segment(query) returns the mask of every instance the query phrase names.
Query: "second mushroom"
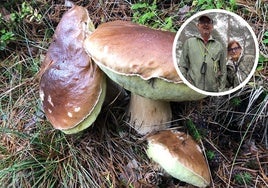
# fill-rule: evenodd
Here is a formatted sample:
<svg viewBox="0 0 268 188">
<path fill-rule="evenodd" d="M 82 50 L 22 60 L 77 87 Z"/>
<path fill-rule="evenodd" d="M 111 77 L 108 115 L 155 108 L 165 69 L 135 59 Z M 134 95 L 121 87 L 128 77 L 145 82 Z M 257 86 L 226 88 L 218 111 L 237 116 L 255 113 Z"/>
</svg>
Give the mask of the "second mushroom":
<svg viewBox="0 0 268 188">
<path fill-rule="evenodd" d="M 169 101 L 187 101 L 198 100 L 206 97 L 194 91 L 184 84 L 178 75 L 173 64 L 172 55 L 172 47 L 175 36 L 175 33 L 153 29 L 126 21 L 114 21 L 112 22 L 104 23 L 97 28 L 85 41 L 84 46 L 86 50 L 100 68 L 114 81 L 126 89 L 132 92 L 129 109 L 130 123 L 140 134 L 146 134 L 158 130 L 165 129 L 170 123 L 172 119 L 172 113 Z"/>
</svg>

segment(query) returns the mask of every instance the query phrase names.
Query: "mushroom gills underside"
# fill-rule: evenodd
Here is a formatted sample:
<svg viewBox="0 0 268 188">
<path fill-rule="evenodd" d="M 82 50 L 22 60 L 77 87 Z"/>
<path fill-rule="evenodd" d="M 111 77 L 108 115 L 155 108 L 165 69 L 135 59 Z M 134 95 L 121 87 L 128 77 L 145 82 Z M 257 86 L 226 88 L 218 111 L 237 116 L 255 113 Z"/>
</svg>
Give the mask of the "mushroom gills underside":
<svg viewBox="0 0 268 188">
<path fill-rule="evenodd" d="M 184 101 L 188 101 L 199 100 L 206 97 L 205 95 L 196 92 L 183 83 L 174 83 L 165 79 L 161 78 L 153 78 L 150 80 L 145 80 L 140 76 L 136 74 L 126 75 L 128 74 L 119 73 L 107 67 L 95 60 L 95 62 L 106 75 L 115 82 L 122 86 L 124 88 L 138 95 L 148 98 L 156 100 L 171 101 L 178 101 L 176 102 Z"/>
<path fill-rule="evenodd" d="M 87 116 L 87 117 L 80 122 L 74 127 L 69 129 L 62 129 L 61 131 L 65 133 L 66 134 L 74 134 L 80 132 L 85 129 L 92 125 L 97 118 L 101 110 L 103 103 L 105 99 L 106 93 L 106 79 L 105 76 L 102 80 L 101 84 L 101 88 L 102 90 L 100 96 L 99 94 L 99 98 L 94 107 L 91 111 Z"/>
</svg>

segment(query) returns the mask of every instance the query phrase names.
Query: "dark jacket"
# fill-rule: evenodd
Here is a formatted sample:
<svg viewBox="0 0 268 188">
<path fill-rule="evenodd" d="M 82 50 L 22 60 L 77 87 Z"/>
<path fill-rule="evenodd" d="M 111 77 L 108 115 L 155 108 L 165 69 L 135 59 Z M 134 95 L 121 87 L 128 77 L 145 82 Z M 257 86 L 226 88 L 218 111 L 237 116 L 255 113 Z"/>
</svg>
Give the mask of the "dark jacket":
<svg viewBox="0 0 268 188">
<path fill-rule="evenodd" d="M 235 62 L 231 60 L 227 61 L 227 82 L 226 84 L 227 88 L 233 88 L 239 85 L 240 84 L 247 78 L 251 71 L 253 67 L 254 63 L 254 56 L 250 55 L 242 55 L 237 62 Z"/>
</svg>

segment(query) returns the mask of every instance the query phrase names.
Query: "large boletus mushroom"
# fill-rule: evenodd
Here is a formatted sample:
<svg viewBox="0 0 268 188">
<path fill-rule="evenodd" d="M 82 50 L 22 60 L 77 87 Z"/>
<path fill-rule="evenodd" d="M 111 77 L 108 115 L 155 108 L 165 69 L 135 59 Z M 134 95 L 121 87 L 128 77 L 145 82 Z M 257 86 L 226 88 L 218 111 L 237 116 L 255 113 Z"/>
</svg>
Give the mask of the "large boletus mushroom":
<svg viewBox="0 0 268 188">
<path fill-rule="evenodd" d="M 178 75 L 173 64 L 172 55 L 172 47 L 175 36 L 175 33 L 153 29 L 126 21 L 113 21 L 101 25 L 85 40 L 85 49 L 103 71 L 114 81 L 126 89 L 132 92 L 129 110 L 130 118 L 130 124 L 141 134 L 145 134 L 152 131 L 166 128 L 172 119 L 171 109 L 168 101 L 189 101 L 204 98 L 204 96 L 192 90 L 184 84 Z"/>
<path fill-rule="evenodd" d="M 197 143 L 193 140 L 191 136 L 186 134 L 182 132 L 168 130 L 164 130 L 147 138 L 148 142 L 147 154 L 149 158 L 150 158 L 161 166 L 167 173 L 176 178 L 180 180 L 191 184 L 200 187 L 205 187 L 209 186 L 210 182 L 210 174 L 208 166 L 204 157 L 201 149 Z"/>
<path fill-rule="evenodd" d="M 106 84 L 104 75 L 95 63 L 91 59 L 85 51 L 83 47 L 84 40 L 94 29 L 86 9 L 79 6 L 75 6 L 64 14 L 56 29 L 53 39 L 49 47 L 45 58 L 42 64 L 40 72 L 41 77 L 40 82 L 40 94 L 45 114 L 48 119 L 54 127 L 68 134 L 76 133 L 90 126 L 96 119 L 101 109 L 102 104 L 105 98 Z"/>
</svg>

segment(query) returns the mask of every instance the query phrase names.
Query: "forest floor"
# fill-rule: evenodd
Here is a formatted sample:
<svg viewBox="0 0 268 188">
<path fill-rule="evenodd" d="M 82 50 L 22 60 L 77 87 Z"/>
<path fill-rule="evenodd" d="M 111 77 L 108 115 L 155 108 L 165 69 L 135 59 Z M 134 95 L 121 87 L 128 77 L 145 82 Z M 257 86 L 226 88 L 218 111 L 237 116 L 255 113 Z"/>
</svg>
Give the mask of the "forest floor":
<svg viewBox="0 0 268 188">
<path fill-rule="evenodd" d="M 1 34 L 0 55 L 0 187 L 139 187 L 194 187 L 185 183 L 165 175 L 161 169 L 146 156 L 145 151 L 147 146 L 146 137 L 137 134 L 127 123 L 127 111 L 129 100 L 129 93 L 109 104 L 104 105 L 101 112 L 93 126 L 76 135 L 67 135 L 53 128 L 45 117 L 39 96 L 37 75 L 55 29 L 63 14 L 69 7 L 70 1 L 64 1 L 39 0 L 26 2 L 20 1 L 4 1 L 0 6 L 1 19 L 0 30 Z M 115 20 L 123 20 L 134 21 L 154 28 L 165 28 L 171 31 L 177 31 L 183 22 L 190 16 L 199 11 L 212 8 L 219 8 L 231 10 L 245 19 L 252 27 L 257 37 L 260 50 L 260 55 L 258 67 L 250 83 L 238 91 L 227 96 L 215 97 L 208 97 L 200 101 L 192 102 L 172 103 L 173 119 L 171 129 L 183 131 L 193 136 L 203 148 L 206 154 L 212 177 L 211 187 L 256 187 L 261 188 L 268 187 L 268 47 L 268 27 L 267 23 L 268 11 L 268 0 L 258 1 L 245 0 L 233 1 L 181 1 L 172 0 L 140 2 L 136 0 L 96 1 L 98 0 L 87 1 L 79 0 L 74 3 L 87 8 L 95 27 L 104 22 Z M 170 23 L 167 18 L 172 19 L 172 25 L 166 26 Z"/>
</svg>

